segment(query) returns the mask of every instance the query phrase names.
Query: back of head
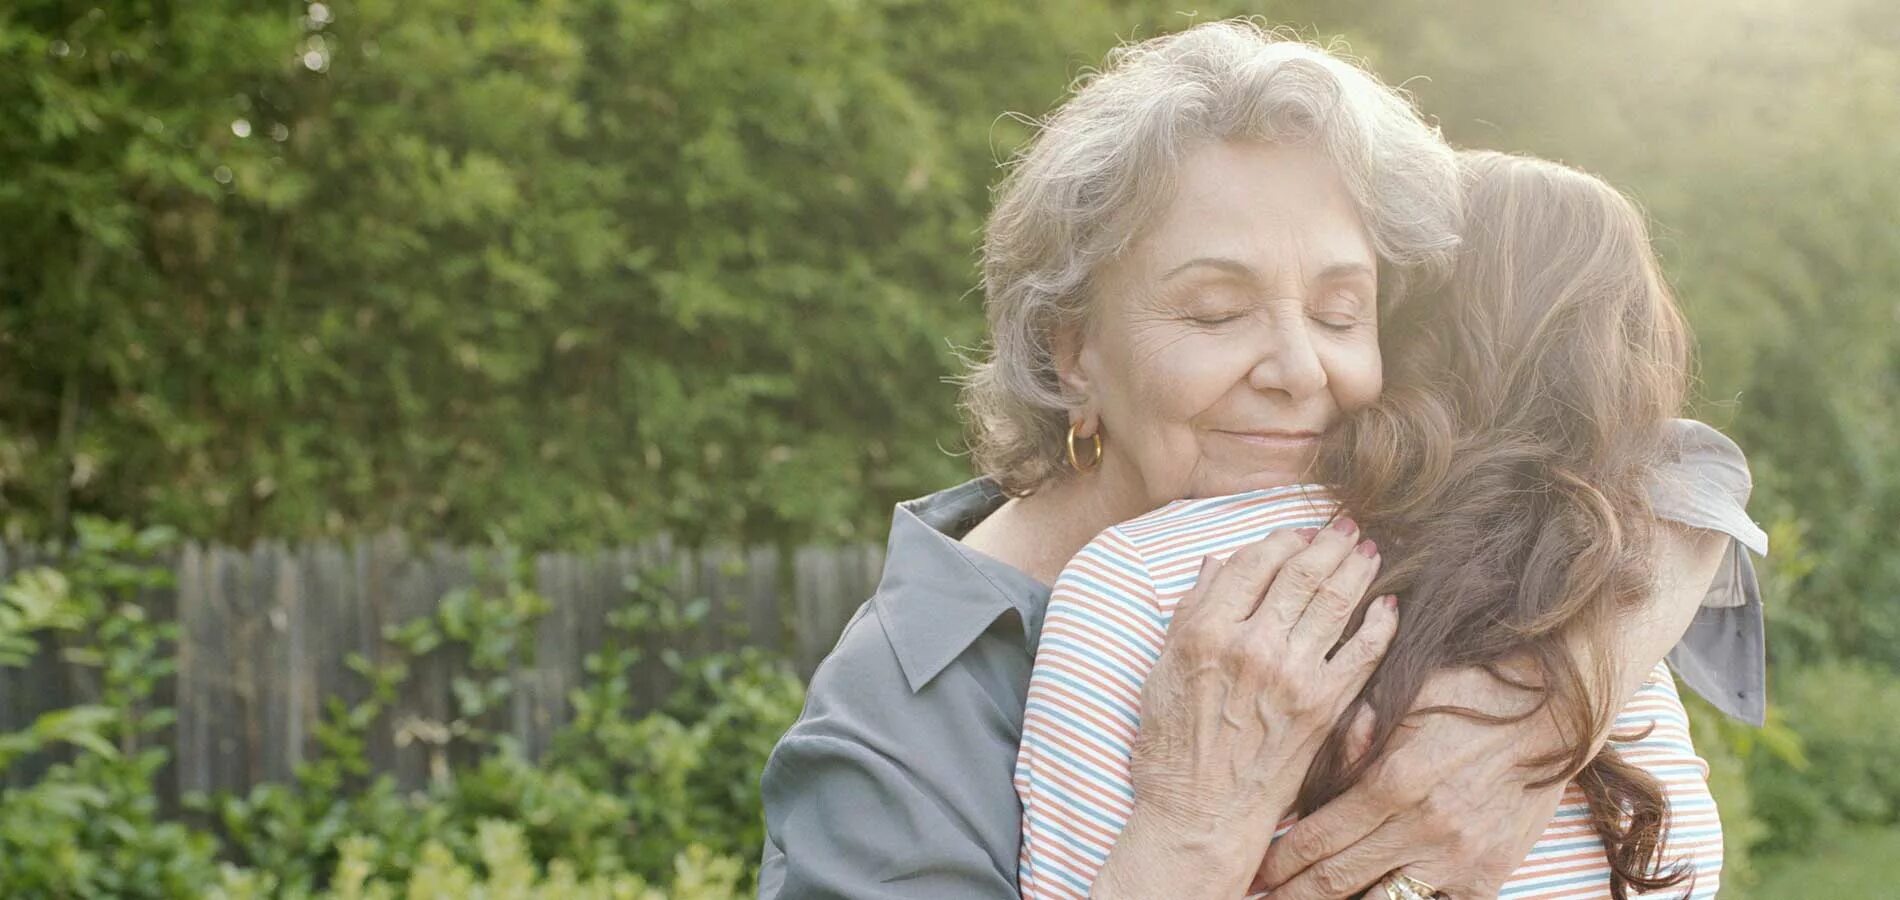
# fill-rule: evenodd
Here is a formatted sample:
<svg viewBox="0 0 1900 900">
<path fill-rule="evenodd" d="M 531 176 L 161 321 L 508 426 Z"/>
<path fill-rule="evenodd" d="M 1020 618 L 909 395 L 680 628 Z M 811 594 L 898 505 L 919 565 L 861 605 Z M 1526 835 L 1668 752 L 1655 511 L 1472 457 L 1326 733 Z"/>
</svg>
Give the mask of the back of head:
<svg viewBox="0 0 1900 900">
<path fill-rule="evenodd" d="M 1653 580 L 1646 478 L 1664 451 L 1664 422 L 1681 408 L 1686 391 L 1687 333 L 1651 250 L 1642 216 L 1629 200 L 1599 179 L 1553 162 L 1487 152 L 1460 154 L 1467 216 L 1459 261 L 1447 286 L 1392 309 L 1382 327 L 1388 384 L 1379 403 L 1351 415 L 1327 440 L 1320 473 L 1384 550 L 1384 569 L 1371 594 L 1398 593 L 1404 610 L 1398 636 L 1365 694 L 1378 718 L 1373 749 L 1357 767 L 1339 755 L 1343 726 L 1308 783 L 1302 806 L 1316 806 L 1356 778 L 1379 754 L 1430 674 L 1449 667 L 1502 666 L 1531 685 L 1566 728 L 1570 753 L 1549 759 L 1552 781 L 1576 776 L 1587 764 L 1613 776 L 1598 819 L 1620 878 L 1640 885 L 1653 881 L 1660 788 L 1610 755 L 1591 761 L 1590 743 L 1614 716 L 1607 659 L 1587 673 L 1573 663 L 1565 641 L 1578 633 L 1607 640 L 1617 611 L 1647 601 Z"/>
<path fill-rule="evenodd" d="M 1545 443 L 1556 451 L 1603 455 L 1631 437 L 1643 444 L 1655 439 L 1653 424 L 1676 414 L 1685 400 L 1686 329 L 1656 264 L 1642 215 L 1629 200 L 1601 179 L 1551 161 L 1469 150 L 1458 155 L 1467 206 L 1465 245 L 1450 289 L 1395 321 L 1387 339 L 1398 365 L 1413 362 L 1412 337 L 1429 336 L 1441 343 L 1415 362 L 1456 380 L 1452 394 L 1466 428 L 1506 428 L 1548 436 Z"/>
</svg>

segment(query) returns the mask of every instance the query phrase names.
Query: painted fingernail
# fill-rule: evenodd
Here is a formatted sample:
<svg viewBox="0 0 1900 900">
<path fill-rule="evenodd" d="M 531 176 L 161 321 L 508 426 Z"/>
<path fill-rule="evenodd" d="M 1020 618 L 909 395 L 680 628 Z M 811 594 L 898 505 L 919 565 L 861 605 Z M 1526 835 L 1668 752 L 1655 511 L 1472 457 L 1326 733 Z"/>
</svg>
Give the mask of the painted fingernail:
<svg viewBox="0 0 1900 900">
<path fill-rule="evenodd" d="M 1382 601 L 1388 610 L 1396 610 L 1398 599 L 1394 593 L 1383 596 Z"/>
<path fill-rule="evenodd" d="M 1356 548 L 1357 552 L 1364 557 L 1368 558 L 1372 558 L 1376 556 L 1378 552 L 1377 545 L 1375 541 L 1369 539 L 1360 543 Z"/>
<path fill-rule="evenodd" d="M 1350 518 L 1342 517 L 1333 524 L 1333 529 L 1343 534 L 1351 534 L 1356 532 L 1358 527 L 1356 523 Z"/>
<path fill-rule="evenodd" d="M 1305 542 L 1310 543 L 1319 533 L 1320 529 L 1316 528 L 1303 528 L 1297 530 L 1296 534 Z"/>
</svg>

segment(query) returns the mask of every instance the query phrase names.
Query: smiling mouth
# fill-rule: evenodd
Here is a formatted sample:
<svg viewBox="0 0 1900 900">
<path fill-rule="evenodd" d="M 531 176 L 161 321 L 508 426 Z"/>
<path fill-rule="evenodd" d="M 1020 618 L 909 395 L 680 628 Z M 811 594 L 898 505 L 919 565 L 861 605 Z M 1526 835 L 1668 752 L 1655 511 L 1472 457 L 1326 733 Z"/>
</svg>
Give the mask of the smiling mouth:
<svg viewBox="0 0 1900 900">
<path fill-rule="evenodd" d="M 1320 436 L 1318 432 L 1310 431 L 1241 431 L 1217 430 L 1217 432 L 1245 443 L 1264 448 L 1301 448 L 1308 447 L 1316 443 Z"/>
</svg>

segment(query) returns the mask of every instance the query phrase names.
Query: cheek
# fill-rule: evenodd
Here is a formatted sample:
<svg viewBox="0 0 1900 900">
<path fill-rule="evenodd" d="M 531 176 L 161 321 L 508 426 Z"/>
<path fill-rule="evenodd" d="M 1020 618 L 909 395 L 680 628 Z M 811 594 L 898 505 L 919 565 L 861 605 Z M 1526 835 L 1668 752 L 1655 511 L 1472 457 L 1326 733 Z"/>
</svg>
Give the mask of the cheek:
<svg viewBox="0 0 1900 900">
<path fill-rule="evenodd" d="M 1351 411 L 1371 404 L 1377 400 L 1383 387 L 1382 359 L 1376 339 L 1337 345 L 1324 364 L 1327 371 L 1329 388 L 1335 403 L 1341 411 Z"/>
<path fill-rule="evenodd" d="M 1150 410 L 1157 426 L 1186 426 L 1197 415 L 1215 405 L 1230 392 L 1237 379 L 1244 378 L 1249 354 L 1235 351 L 1216 335 L 1190 334 L 1155 345 L 1131 362 L 1131 380 L 1136 388 L 1137 399 Z"/>
<path fill-rule="evenodd" d="M 1094 364 L 1106 389 L 1103 394 L 1112 425 L 1125 434 L 1134 431 L 1154 435 L 1166 441 L 1171 433 L 1185 431 L 1194 417 L 1220 401 L 1246 369 L 1244 354 L 1234 354 L 1213 336 L 1154 327 L 1128 334 L 1125 340 L 1104 342 Z"/>
</svg>

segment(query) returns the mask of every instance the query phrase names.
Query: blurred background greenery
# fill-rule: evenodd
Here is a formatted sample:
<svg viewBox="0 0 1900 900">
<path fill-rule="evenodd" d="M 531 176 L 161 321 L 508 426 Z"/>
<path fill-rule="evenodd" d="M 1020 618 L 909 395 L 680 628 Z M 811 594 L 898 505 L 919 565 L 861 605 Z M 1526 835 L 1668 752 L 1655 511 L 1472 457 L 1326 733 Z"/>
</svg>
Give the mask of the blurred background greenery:
<svg viewBox="0 0 1900 900">
<path fill-rule="evenodd" d="M 1900 8 L 1884 0 L 1217 2 L 1194 7 L 1130 0 L 798 0 L 374 0 L 304 3 L 17 0 L 0 10 L 0 537 L 15 544 L 69 539 L 89 515 L 230 543 L 404 530 L 437 539 L 585 549 L 672 533 L 687 542 L 877 539 L 891 503 L 967 477 L 952 386 L 958 351 L 982 340 L 974 252 L 999 162 L 1112 44 L 1231 14 L 1259 15 L 1318 40 L 1340 37 L 1388 81 L 1405 84 L 1455 143 L 1543 154 L 1600 172 L 1641 201 L 1700 342 L 1699 415 L 1739 439 L 1757 473 L 1753 514 L 1771 528 L 1775 552 L 1765 566 L 1775 720 L 1761 732 L 1698 713 L 1700 746 L 1713 762 L 1730 843 L 1729 896 L 1878 896 L 1900 873 L 1900 497 Z M 473 832 L 449 854 L 472 866 L 510 851 L 506 834 Z M 372 857 L 316 840 L 327 868 Z M 399 882 L 421 860 L 420 849 L 377 870 Z M 530 835 L 526 855 L 545 862 L 561 847 Z M 757 758 L 730 762 L 735 781 L 755 777 Z"/>
</svg>

